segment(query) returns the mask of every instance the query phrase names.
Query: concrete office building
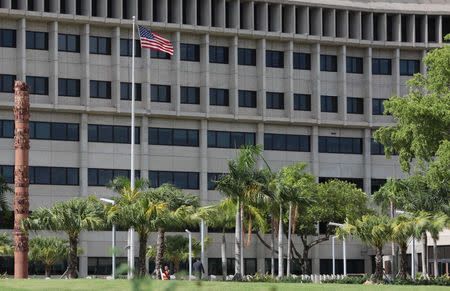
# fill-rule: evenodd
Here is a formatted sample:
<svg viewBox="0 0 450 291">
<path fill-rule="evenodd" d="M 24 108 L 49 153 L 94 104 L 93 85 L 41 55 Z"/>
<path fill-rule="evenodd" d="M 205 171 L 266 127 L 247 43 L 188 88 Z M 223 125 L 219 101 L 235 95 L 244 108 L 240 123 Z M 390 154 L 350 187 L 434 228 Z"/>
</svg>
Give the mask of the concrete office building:
<svg viewBox="0 0 450 291">
<path fill-rule="evenodd" d="M 170 39 L 174 46 L 174 57 L 138 48 L 136 62 L 137 101 L 136 106 L 137 144 L 136 168 L 141 177 L 149 178 L 155 186 L 167 181 L 199 195 L 203 204 L 218 202 L 222 197 L 208 181 L 227 170 L 226 161 L 235 155 L 234 145 L 264 143 L 264 157 L 274 169 L 299 161 L 308 162 L 309 170 L 321 180 L 345 177 L 370 194 L 389 177 L 402 177 L 396 158 L 385 160 L 382 146 L 372 142 L 372 132 L 380 126 L 392 124 L 393 118 L 382 115 L 382 101 L 393 94 L 402 95 L 409 91 L 405 83 L 416 72 L 426 72 L 421 60 L 428 50 L 440 47 L 444 35 L 450 31 L 450 6 L 447 0 L 377 0 L 373 1 L 359 0 L 274 0 L 268 1 L 232 0 L 0 0 L 0 173 L 11 181 L 14 158 L 13 145 L 12 80 L 26 80 L 31 89 L 30 209 L 51 205 L 57 201 L 94 194 L 104 198 L 114 195 L 103 186 L 115 175 L 129 175 L 130 144 L 131 17 L 136 14 L 138 24 L 146 26 Z M 80 257 L 80 276 L 108 273 L 110 232 L 84 232 L 79 240 L 84 252 Z M 244 252 L 246 272 L 268 271 L 270 252 L 255 238 Z M 348 246 L 349 272 L 371 272 L 373 250 L 352 240 Z M 325 241 L 310 251 L 313 273 L 325 273 L 331 271 L 331 246 Z M 209 232 L 213 240 L 207 252 L 209 268 L 215 273 L 220 255 L 219 234 Z M 232 233 L 228 237 L 227 254 L 230 271 L 234 250 Z M 118 232 L 118 246 L 125 248 L 126 232 Z M 337 257 L 342 258 L 340 242 L 337 247 Z"/>
</svg>

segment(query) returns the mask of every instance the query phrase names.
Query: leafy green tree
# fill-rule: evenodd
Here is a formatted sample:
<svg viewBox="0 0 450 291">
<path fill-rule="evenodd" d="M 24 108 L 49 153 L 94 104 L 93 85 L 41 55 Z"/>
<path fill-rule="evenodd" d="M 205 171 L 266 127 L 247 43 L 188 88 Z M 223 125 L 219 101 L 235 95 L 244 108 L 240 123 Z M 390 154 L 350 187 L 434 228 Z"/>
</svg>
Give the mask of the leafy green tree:
<svg viewBox="0 0 450 291">
<path fill-rule="evenodd" d="M 51 277 L 51 266 L 57 262 L 62 261 L 68 257 L 69 249 L 68 240 L 56 237 L 47 237 L 37 236 L 30 239 L 29 244 L 29 252 L 28 254 L 30 261 L 38 262 L 42 262 L 45 266 L 45 277 Z M 77 253 L 81 253 L 81 249 L 78 249 Z"/>
<path fill-rule="evenodd" d="M 0 210 L 6 213 L 7 211 L 9 214 L 9 208 L 8 206 L 6 194 L 8 193 L 12 193 L 13 191 L 13 190 L 8 184 L 4 178 L 0 175 Z"/>
<path fill-rule="evenodd" d="M 13 255 L 14 251 L 14 247 L 12 241 L 12 240 L 9 234 L 5 232 L 0 232 L 0 256 L 9 256 Z"/>
<path fill-rule="evenodd" d="M 392 232 L 392 222 L 390 218 L 384 215 L 368 215 L 364 215 L 361 219 L 357 219 L 354 223 L 351 223 L 347 220 L 344 226 L 338 228 L 337 232 L 340 238 L 352 235 L 358 237 L 362 242 L 374 247 L 376 251 L 375 260 L 376 267 L 375 274 L 375 279 L 379 281 L 383 280 L 383 269 L 382 252 L 383 244 L 391 240 Z"/>
<path fill-rule="evenodd" d="M 251 204 L 262 196 L 261 187 L 259 181 L 260 171 L 256 168 L 258 158 L 261 157 L 262 147 L 259 145 L 255 146 L 250 146 L 242 147 L 239 153 L 234 160 L 228 160 L 228 167 L 229 173 L 221 176 L 221 178 L 216 182 L 217 190 L 234 201 L 237 205 L 236 210 L 235 247 L 235 280 L 241 280 L 242 276 L 242 268 L 241 264 L 243 260 L 242 251 L 243 242 L 241 239 L 241 229 L 245 204 Z"/>
<path fill-rule="evenodd" d="M 199 216 L 205 220 L 208 226 L 215 228 L 219 228 L 222 230 L 221 251 L 222 275 L 225 282 L 227 274 L 226 244 L 226 238 L 225 233 L 226 229 L 229 229 L 235 227 L 235 212 L 236 206 L 231 199 L 227 198 L 228 199 L 222 200 L 220 204 L 203 206 L 197 212 Z"/>
<path fill-rule="evenodd" d="M 412 161 L 416 158 L 422 166 L 425 161 L 433 171 L 428 172 L 428 181 L 431 188 L 440 187 L 443 182 L 448 190 L 450 171 L 449 142 L 450 132 L 450 95 L 449 91 L 450 77 L 450 45 L 443 43 L 443 47 L 430 51 L 423 60 L 427 68 L 426 75 L 418 73 L 406 83 L 410 86 L 410 93 L 404 96 L 395 96 L 384 102 L 385 112 L 389 112 L 397 122 L 392 126 L 382 127 L 375 132 L 375 139 L 384 145 L 387 157 L 396 152 L 399 156 L 400 164 L 403 170 L 410 171 Z M 450 40 L 450 35 L 446 35 L 446 39 Z"/>
<path fill-rule="evenodd" d="M 78 261 L 77 259 L 79 234 L 83 231 L 100 229 L 104 227 L 106 218 L 103 204 L 99 200 L 97 197 L 89 196 L 86 198 L 74 198 L 68 201 L 56 202 L 51 208 L 41 208 L 37 209 L 30 214 L 29 218 L 22 222 L 25 228 L 27 226 L 33 230 L 41 230 L 60 231 L 64 232 L 68 235 L 69 241 L 68 268 L 66 273 L 69 278 L 78 278 Z"/>
<path fill-rule="evenodd" d="M 407 279 L 407 260 L 406 262 L 407 257 L 406 250 L 407 252 L 408 243 L 409 239 L 414 236 L 415 231 L 416 219 L 415 217 L 409 214 L 405 214 L 398 216 L 393 220 L 392 227 L 392 233 L 391 237 L 393 241 L 399 245 L 400 251 L 400 267 L 398 276 L 402 279 Z"/>
</svg>

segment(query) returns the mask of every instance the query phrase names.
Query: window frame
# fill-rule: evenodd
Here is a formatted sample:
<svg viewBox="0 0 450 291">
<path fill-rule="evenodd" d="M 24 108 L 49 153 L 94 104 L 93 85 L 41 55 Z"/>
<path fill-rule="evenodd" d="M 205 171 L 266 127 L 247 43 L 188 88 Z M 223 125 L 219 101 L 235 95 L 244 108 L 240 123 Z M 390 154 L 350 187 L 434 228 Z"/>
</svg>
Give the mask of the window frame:
<svg viewBox="0 0 450 291">
<path fill-rule="evenodd" d="M 131 87 L 131 82 L 120 82 L 120 100 L 129 101 L 131 101 L 132 96 Z M 142 101 L 142 84 L 140 83 L 134 83 L 135 85 L 135 101 Z M 123 93 L 126 90 L 127 92 L 127 96 L 123 96 L 122 92 Z M 125 86 L 126 86 L 126 88 L 122 88 Z"/>
<path fill-rule="evenodd" d="M 238 48 L 238 65 L 251 66 L 256 66 L 256 49 L 248 48 Z"/>
<path fill-rule="evenodd" d="M 284 110 L 284 92 L 266 92 L 266 109 Z M 274 105 L 276 105 L 274 102 L 275 98 L 279 98 L 278 103 L 280 105 L 276 106 Z"/>
<path fill-rule="evenodd" d="M 212 106 L 225 106 L 225 107 L 229 106 L 229 89 L 219 88 L 210 88 L 209 91 L 209 105 Z M 220 101 L 219 98 L 222 97 L 217 94 L 220 92 L 224 93 L 223 94 L 223 102 L 218 102 Z"/>
<path fill-rule="evenodd" d="M 195 129 L 168 128 L 150 127 L 148 129 L 148 144 L 151 145 L 177 146 L 192 147 L 199 147 L 199 130 Z M 176 139 L 175 135 L 176 131 L 186 131 L 186 141 L 184 144 L 180 144 L 176 143 Z M 160 132 L 164 130 L 166 132 L 170 131 L 170 142 L 160 142 L 161 136 Z M 152 131 L 156 131 L 157 136 L 157 140 L 155 142 L 151 137 L 153 136 Z M 190 136 L 192 136 L 192 135 L 196 136 L 196 139 L 194 144 L 190 143 Z"/>
<path fill-rule="evenodd" d="M 123 57 L 132 57 L 132 39 L 120 38 L 120 56 Z M 141 57 L 141 44 L 139 39 L 135 39 L 135 57 Z"/>
<path fill-rule="evenodd" d="M 295 93 L 293 97 L 294 99 L 293 105 L 294 107 L 294 111 L 311 111 L 311 94 L 307 94 Z M 302 102 L 302 99 L 304 99 L 304 102 Z"/>
<path fill-rule="evenodd" d="M 284 51 L 270 50 L 266 50 L 266 56 L 265 54 L 266 60 L 266 67 L 275 68 L 284 68 Z"/>
<path fill-rule="evenodd" d="M 0 29 L 0 47 L 15 48 L 16 48 L 17 44 L 17 41 L 16 30 L 12 29 Z M 6 43 L 5 39 L 6 37 L 4 36 L 6 32 L 11 33 L 12 33 L 12 36 L 11 43 Z"/>
<path fill-rule="evenodd" d="M 111 87 L 111 83 L 110 81 L 98 80 L 90 80 L 89 86 L 90 92 L 90 98 L 103 99 L 111 99 L 112 97 Z M 99 85 L 102 84 L 106 85 L 106 95 L 104 96 L 100 96 L 100 89 Z M 95 87 L 96 95 L 92 95 L 93 89 L 93 84 L 95 84 L 96 88 Z"/>
<path fill-rule="evenodd" d="M 238 90 L 238 107 L 251 108 L 257 108 L 257 91 L 249 90 Z"/>
<path fill-rule="evenodd" d="M 210 148 L 215 148 L 234 149 L 239 148 L 243 145 L 255 145 L 256 143 L 256 133 L 252 132 L 240 132 L 226 131 L 208 130 L 207 135 L 207 147 Z M 232 145 L 232 135 L 237 135 L 239 134 L 243 134 L 244 138 L 244 143 L 236 147 Z M 218 144 L 218 135 L 228 135 L 227 140 L 228 138 L 228 145 L 226 145 L 222 146 Z M 249 144 L 247 139 L 251 137 L 251 141 Z"/>
<path fill-rule="evenodd" d="M 151 96 L 150 101 L 152 102 L 171 103 L 171 87 L 170 85 L 156 84 L 151 84 L 150 89 Z M 163 97 L 162 94 L 163 90 L 162 92 L 163 87 L 166 93 L 166 96 Z M 157 96 L 154 96 L 154 93 L 157 92 Z"/>
<path fill-rule="evenodd" d="M 381 98 L 372 98 L 372 115 L 385 115 L 384 112 L 384 101 L 388 100 L 389 99 Z M 376 108 L 379 108 L 379 110 L 376 110 Z M 379 111 L 380 110 L 382 111 Z"/>
<path fill-rule="evenodd" d="M 337 72 L 338 68 L 337 61 L 337 56 L 333 55 L 320 54 L 320 71 L 327 72 Z"/>
<path fill-rule="evenodd" d="M 210 63 L 223 64 L 229 64 L 229 48 L 224 46 L 214 46 L 210 45 L 209 48 L 209 61 Z"/>
<path fill-rule="evenodd" d="M 73 97 L 80 97 L 81 88 L 80 85 L 80 79 L 62 78 L 58 78 L 58 96 Z M 67 89 L 69 88 L 69 82 L 75 82 L 75 88 L 76 93 L 74 94 L 70 94 L 68 93 L 72 90 Z M 65 86 L 64 86 L 66 90 L 63 90 L 66 92 L 61 92 L 61 82 L 65 82 Z"/>
<path fill-rule="evenodd" d="M 318 139 L 319 149 L 318 153 L 344 154 L 362 154 L 364 153 L 364 149 L 363 138 L 345 137 L 323 136 L 319 136 Z M 351 140 L 352 145 L 352 149 L 351 152 L 350 152 L 345 149 L 343 149 L 344 145 L 344 141 L 349 141 L 347 140 Z M 328 144 L 330 140 L 335 140 L 337 143 L 333 146 L 337 147 L 337 151 L 333 151 L 329 150 Z M 360 151 L 355 151 L 355 147 L 358 148 L 357 143 L 359 143 L 359 147 Z"/>
<path fill-rule="evenodd" d="M 364 98 L 358 97 L 347 97 L 347 113 L 350 114 L 364 114 Z"/>
<path fill-rule="evenodd" d="M 294 52 L 293 53 L 293 69 L 296 70 L 311 70 L 311 55 L 310 53 Z M 303 59 L 303 63 L 302 61 Z"/>
<path fill-rule="evenodd" d="M 310 136 L 306 135 L 281 134 L 268 133 L 264 133 L 264 150 L 282 151 L 297 152 L 311 152 L 311 140 Z M 289 138 L 298 138 L 298 147 L 293 148 L 292 146 L 289 146 Z M 285 140 L 281 143 L 285 146 L 280 147 L 274 146 L 274 138 L 280 138 Z M 304 143 L 306 138 L 306 148 Z M 270 145 L 268 142 L 270 139 Z"/>
<path fill-rule="evenodd" d="M 180 86 L 180 103 L 183 104 L 200 104 L 200 87 L 186 86 Z M 195 96 L 191 96 L 192 91 L 194 95 Z"/>
<path fill-rule="evenodd" d="M 419 73 L 420 73 L 420 60 L 408 59 L 400 59 L 399 69 L 400 73 L 400 76 L 414 76 L 414 74 Z M 406 71 L 402 70 L 402 66 L 406 63 Z M 412 63 L 412 68 L 411 66 Z"/>
<path fill-rule="evenodd" d="M 16 80 L 16 75 L 8 74 L 0 74 L 0 92 L 3 93 L 13 93 L 14 91 L 14 80 Z M 6 90 L 7 86 L 5 85 L 6 81 L 5 78 L 12 78 L 12 85 L 10 90 Z"/>
<path fill-rule="evenodd" d="M 49 46 L 49 43 L 48 32 L 36 31 L 26 31 L 26 49 L 43 50 L 48 50 Z M 42 35 L 44 38 L 44 47 L 39 47 L 37 44 L 37 37 L 38 35 Z M 30 42 L 31 40 L 31 44 Z"/>
<path fill-rule="evenodd" d="M 96 124 L 88 124 L 88 142 L 109 143 L 127 144 L 131 144 L 131 127 L 129 126 L 114 125 Z M 121 138 L 115 138 L 116 132 L 120 129 L 124 129 L 122 128 L 127 128 L 127 142 L 121 141 Z M 103 127 L 103 131 L 106 129 L 110 130 L 111 134 L 111 140 L 105 140 L 99 136 L 99 127 Z M 135 144 L 140 144 L 140 127 L 135 127 Z M 95 137 L 92 136 L 95 127 Z"/>
<path fill-rule="evenodd" d="M 346 59 L 346 73 L 361 74 L 363 74 L 363 69 L 364 67 L 363 62 L 364 62 L 362 57 L 357 57 L 347 56 Z"/>
<path fill-rule="evenodd" d="M 79 35 L 71 34 L 65 34 L 59 33 L 58 36 L 58 51 L 61 52 L 65 52 L 80 53 L 80 37 Z M 69 41 L 69 37 L 75 37 L 76 47 L 73 51 L 73 49 L 68 49 L 69 45 L 68 46 Z M 60 46 L 61 38 L 62 37 L 64 38 L 65 48 L 61 48 Z"/>
<path fill-rule="evenodd" d="M 330 113 L 337 113 L 339 112 L 338 97 L 338 96 L 321 95 L 321 102 L 320 104 L 321 108 L 321 112 Z M 328 107 L 332 106 L 331 107 L 331 108 Z"/>
<path fill-rule="evenodd" d="M 180 61 L 200 62 L 200 47 L 198 44 L 180 43 Z"/>
<path fill-rule="evenodd" d="M 372 58 L 372 75 L 392 75 L 392 61 L 391 59 L 381 58 Z M 389 71 L 385 72 L 381 70 L 382 66 L 382 62 L 384 62 L 387 61 L 388 63 L 388 70 Z"/>
<path fill-rule="evenodd" d="M 165 171 L 153 170 L 149 170 L 149 177 L 150 183 L 153 179 L 153 174 L 156 174 L 156 178 L 157 182 L 156 185 L 150 185 L 153 187 L 159 187 L 166 183 L 161 183 L 161 174 L 171 175 L 171 183 L 168 183 L 180 189 L 184 189 L 199 190 L 200 188 L 200 176 L 199 172 L 177 171 Z M 176 184 L 175 179 L 175 175 L 186 175 L 186 177 L 187 187 L 178 187 Z M 195 181 L 191 181 L 191 177 L 195 179 Z"/>
<path fill-rule="evenodd" d="M 89 54 L 107 55 L 111 55 L 111 37 L 94 36 L 90 35 L 92 36 L 89 36 Z M 105 40 L 106 44 L 106 45 L 105 49 L 100 49 L 99 43 L 101 40 Z M 96 44 L 95 49 L 92 47 L 92 43 L 95 39 Z"/>
<path fill-rule="evenodd" d="M 48 95 L 49 93 L 49 82 L 48 77 L 36 76 L 26 76 L 26 82 L 30 88 L 30 94 L 37 95 Z M 44 81 L 44 92 L 42 93 L 36 93 L 36 85 L 36 81 Z"/>
</svg>

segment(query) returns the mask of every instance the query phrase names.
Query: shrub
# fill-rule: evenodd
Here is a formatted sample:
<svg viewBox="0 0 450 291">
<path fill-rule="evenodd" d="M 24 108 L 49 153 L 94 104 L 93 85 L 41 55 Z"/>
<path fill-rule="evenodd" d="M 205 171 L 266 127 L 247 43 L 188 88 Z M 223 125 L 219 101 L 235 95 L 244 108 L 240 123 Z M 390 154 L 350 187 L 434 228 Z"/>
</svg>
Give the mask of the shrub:
<svg viewBox="0 0 450 291">
<path fill-rule="evenodd" d="M 328 279 L 322 280 L 322 283 L 328 283 L 347 284 L 362 284 L 368 280 L 369 278 L 365 276 L 363 277 L 347 277 L 340 279 Z"/>
</svg>

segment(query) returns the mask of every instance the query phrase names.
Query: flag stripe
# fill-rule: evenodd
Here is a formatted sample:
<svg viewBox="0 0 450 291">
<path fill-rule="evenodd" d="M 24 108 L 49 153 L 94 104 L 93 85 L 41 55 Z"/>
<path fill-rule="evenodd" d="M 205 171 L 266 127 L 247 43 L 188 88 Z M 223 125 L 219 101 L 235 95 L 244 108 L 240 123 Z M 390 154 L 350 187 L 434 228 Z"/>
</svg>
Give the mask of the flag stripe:
<svg viewBox="0 0 450 291">
<path fill-rule="evenodd" d="M 141 26 L 138 26 L 139 34 L 142 48 L 146 48 L 158 50 L 167 53 L 171 55 L 173 55 L 173 46 L 170 42 L 170 41 L 155 33 L 153 33 L 149 30 Z"/>
</svg>

